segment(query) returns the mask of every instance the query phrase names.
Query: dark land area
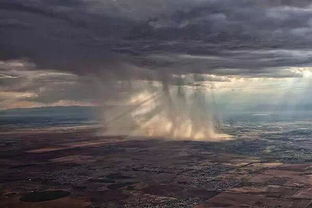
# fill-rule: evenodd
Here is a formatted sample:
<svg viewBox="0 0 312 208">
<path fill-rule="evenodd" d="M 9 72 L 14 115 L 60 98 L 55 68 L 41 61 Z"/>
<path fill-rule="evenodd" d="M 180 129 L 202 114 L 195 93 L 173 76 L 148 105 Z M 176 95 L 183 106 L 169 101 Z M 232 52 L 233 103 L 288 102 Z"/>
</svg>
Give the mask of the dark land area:
<svg viewBox="0 0 312 208">
<path fill-rule="evenodd" d="M 270 125 L 242 127 L 236 125 L 225 131 L 236 135 L 233 140 L 216 142 L 200 141 L 171 140 L 164 138 L 138 138 L 122 136 L 106 136 L 96 135 L 97 127 L 92 126 L 84 127 L 60 128 L 56 127 L 35 129 L 31 128 L 13 129 L 8 129 L 0 134 L 1 143 L 0 148 L 0 207 L 9 208 L 28 208 L 39 207 L 43 208 L 118 207 L 192 207 L 196 208 L 215 207 L 290 207 L 306 208 L 312 207 L 312 142 L 309 137 L 311 133 L 309 128 L 299 128 L 300 125 L 310 125 L 310 123 L 298 123 L 294 131 L 290 127 L 284 128 Z"/>
</svg>

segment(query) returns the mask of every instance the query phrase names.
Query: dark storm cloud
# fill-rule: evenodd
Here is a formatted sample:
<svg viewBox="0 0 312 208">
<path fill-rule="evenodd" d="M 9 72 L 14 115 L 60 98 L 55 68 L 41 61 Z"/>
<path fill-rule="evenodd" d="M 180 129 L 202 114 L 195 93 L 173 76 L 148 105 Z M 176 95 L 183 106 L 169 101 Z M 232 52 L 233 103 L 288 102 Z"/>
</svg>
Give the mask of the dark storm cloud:
<svg viewBox="0 0 312 208">
<path fill-rule="evenodd" d="M 156 1 L 148 0 L 95 0 L 91 1 L 79 0 L 33 0 L 29 1 L 9 0 L 0 0 L 0 59 L 6 59 L 27 58 L 34 62 L 41 68 L 51 68 L 68 71 L 78 74 L 101 74 L 105 77 L 113 76 L 118 77 L 143 77 L 151 71 L 161 71 L 168 74 L 193 73 L 205 73 L 219 75 L 228 75 L 278 77 L 289 77 L 298 75 L 285 70 L 289 66 L 310 66 L 312 62 L 312 8 L 309 0 L 265 0 L 261 1 L 247 0 L 207 0 L 181 1 L 163 0 Z"/>
</svg>

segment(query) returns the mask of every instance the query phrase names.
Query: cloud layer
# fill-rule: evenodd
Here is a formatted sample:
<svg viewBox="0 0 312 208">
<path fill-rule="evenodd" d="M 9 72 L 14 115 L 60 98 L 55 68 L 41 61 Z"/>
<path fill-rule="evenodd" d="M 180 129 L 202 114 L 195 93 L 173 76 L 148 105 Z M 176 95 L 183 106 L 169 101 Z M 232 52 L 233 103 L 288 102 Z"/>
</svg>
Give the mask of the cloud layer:
<svg viewBox="0 0 312 208">
<path fill-rule="evenodd" d="M 180 73 L 195 72 L 217 74 L 238 74 L 252 76 L 291 76 L 280 71 L 280 67 L 311 65 L 312 60 L 311 56 L 312 8 L 309 1 L 305 0 L 294 1 L 288 0 L 255 1 L 247 0 L 209 0 L 181 1 L 163 0 L 159 1 L 125 0 L 62 1 L 54 0 L 45 1 L 41 0 L 23 1 L 17 0 L 13 1 L 3 0 L 0 4 L 1 15 L 0 28 L 1 39 L 0 46 L 0 59 L 8 59 L 26 57 L 45 68 L 53 68 L 71 70 L 75 73 L 104 72 L 108 71 L 112 72 L 124 70 L 125 65 L 153 70 L 163 70 L 169 73 Z"/>
<path fill-rule="evenodd" d="M 309 67 L 312 63 L 312 5 L 310 0 L 264 0 L 260 1 L 248 0 L 160 0 L 156 1 L 148 0 L 32 0 L 0 0 L 0 64 L 1 98 L 5 107 L 19 97 L 23 97 L 23 101 L 46 103 L 50 104 L 67 100 L 71 102 L 99 102 L 94 97 L 110 94 L 106 87 L 116 80 L 161 80 L 181 84 L 178 77 L 204 73 L 203 80 L 214 82 L 227 82 L 233 77 L 258 78 L 256 77 L 277 78 L 299 77 L 303 74 L 298 72 L 294 67 Z M 194 84 L 195 78 L 189 82 L 187 78 L 184 84 Z M 91 96 L 87 89 L 95 89 Z M 102 85 L 97 82 L 107 83 Z"/>
</svg>

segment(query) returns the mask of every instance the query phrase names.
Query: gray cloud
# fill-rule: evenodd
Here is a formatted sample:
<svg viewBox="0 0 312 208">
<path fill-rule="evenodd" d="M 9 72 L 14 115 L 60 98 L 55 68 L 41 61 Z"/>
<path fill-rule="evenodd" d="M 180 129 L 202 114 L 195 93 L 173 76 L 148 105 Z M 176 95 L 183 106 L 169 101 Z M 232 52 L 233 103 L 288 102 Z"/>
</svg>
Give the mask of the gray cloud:
<svg viewBox="0 0 312 208">
<path fill-rule="evenodd" d="M 12 60 L 10 61 L 0 61 L 0 109 L 14 106 L 19 103 L 23 103 L 27 102 L 27 105 L 33 106 L 44 105 L 52 105 L 59 102 L 66 103 L 67 102 L 79 104 L 80 103 L 86 104 L 87 103 L 91 104 L 97 102 L 96 97 L 99 97 L 100 93 L 100 86 L 97 86 L 96 80 L 94 78 L 80 77 L 72 73 L 49 69 L 40 69 L 34 64 L 26 60 Z M 90 88 L 92 88 L 93 93 L 90 95 Z"/>
<path fill-rule="evenodd" d="M 96 74 L 106 78 L 112 76 L 116 78 L 137 78 L 148 77 L 151 73 L 160 72 L 171 74 L 196 73 L 204 73 L 216 75 L 236 75 L 252 77 L 290 77 L 299 75 L 287 71 L 287 67 L 300 66 L 311 66 L 312 60 L 311 56 L 312 44 L 312 8 L 309 0 L 266 0 L 262 1 L 242 0 L 212 0 L 178 1 L 166 0 L 154 1 L 132 0 L 95 0 L 91 1 L 79 0 L 75 1 L 43 0 L 22 1 L 18 0 L 1 0 L 0 5 L 0 59 L 6 59 L 27 58 L 37 64 L 39 68 L 51 68 L 83 75 Z"/>
</svg>

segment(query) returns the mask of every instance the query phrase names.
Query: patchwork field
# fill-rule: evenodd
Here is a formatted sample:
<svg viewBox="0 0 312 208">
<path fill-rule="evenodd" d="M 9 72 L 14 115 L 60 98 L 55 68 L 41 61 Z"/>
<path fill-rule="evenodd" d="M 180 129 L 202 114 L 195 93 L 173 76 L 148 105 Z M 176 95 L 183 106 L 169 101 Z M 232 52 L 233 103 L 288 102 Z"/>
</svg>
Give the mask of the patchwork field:
<svg viewBox="0 0 312 208">
<path fill-rule="evenodd" d="M 171 140 L 160 138 L 134 138 L 121 136 L 113 137 L 95 136 L 96 127 L 72 128 L 60 130 L 52 129 L 8 131 L 1 134 L 0 159 L 1 168 L 0 177 L 1 188 L 0 207 L 15 208 L 42 207 L 46 208 L 67 207 L 190 207 L 198 208 L 209 207 L 312 207 L 312 161 L 308 150 L 312 148 L 311 142 L 303 139 L 293 143 L 275 138 L 258 139 L 242 138 L 236 140 L 215 142 Z"/>
</svg>

